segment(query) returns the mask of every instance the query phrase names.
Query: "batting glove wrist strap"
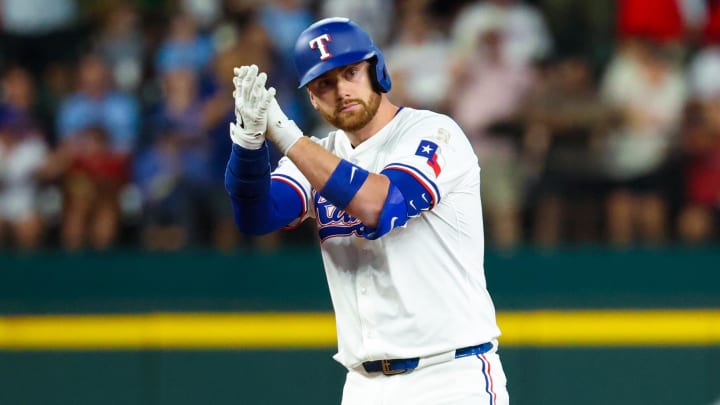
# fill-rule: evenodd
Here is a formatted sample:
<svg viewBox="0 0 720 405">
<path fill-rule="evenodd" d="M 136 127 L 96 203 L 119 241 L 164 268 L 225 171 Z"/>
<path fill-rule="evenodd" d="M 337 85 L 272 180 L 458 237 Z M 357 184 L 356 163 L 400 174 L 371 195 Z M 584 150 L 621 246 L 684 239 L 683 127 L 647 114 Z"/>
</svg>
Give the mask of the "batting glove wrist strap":
<svg viewBox="0 0 720 405">
<path fill-rule="evenodd" d="M 297 141 L 303 137 L 303 133 L 295 123 L 287 117 L 280 107 L 275 98 L 273 98 L 268 109 L 268 131 L 267 135 L 276 145 L 285 156 L 290 149 Z"/>
<path fill-rule="evenodd" d="M 288 152 L 295 143 L 303 137 L 303 133 L 295 123 L 294 121 L 290 120 L 285 122 L 277 122 L 271 125 L 267 135 L 278 147 L 285 156 Z"/>
<path fill-rule="evenodd" d="M 243 132 L 245 130 L 235 123 L 231 122 L 229 131 L 230 133 L 230 137 L 233 143 L 245 149 L 252 150 L 257 150 L 261 148 L 265 142 L 265 138 L 262 132 L 250 133 Z"/>
</svg>

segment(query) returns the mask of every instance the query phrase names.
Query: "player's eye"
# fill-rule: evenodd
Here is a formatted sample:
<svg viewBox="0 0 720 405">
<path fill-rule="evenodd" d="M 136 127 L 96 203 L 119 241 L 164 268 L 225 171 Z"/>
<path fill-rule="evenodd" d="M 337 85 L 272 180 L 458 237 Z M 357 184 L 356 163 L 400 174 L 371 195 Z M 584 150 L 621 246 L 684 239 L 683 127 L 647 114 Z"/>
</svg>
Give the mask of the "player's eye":
<svg viewBox="0 0 720 405">
<path fill-rule="evenodd" d="M 346 71 L 346 75 L 351 78 L 357 76 L 357 75 L 360 70 L 360 69 L 357 65 L 351 67 Z"/>
<path fill-rule="evenodd" d="M 322 89 L 326 89 L 330 84 L 328 79 L 319 79 L 316 83 L 316 85 L 317 89 L 321 90 Z"/>
</svg>

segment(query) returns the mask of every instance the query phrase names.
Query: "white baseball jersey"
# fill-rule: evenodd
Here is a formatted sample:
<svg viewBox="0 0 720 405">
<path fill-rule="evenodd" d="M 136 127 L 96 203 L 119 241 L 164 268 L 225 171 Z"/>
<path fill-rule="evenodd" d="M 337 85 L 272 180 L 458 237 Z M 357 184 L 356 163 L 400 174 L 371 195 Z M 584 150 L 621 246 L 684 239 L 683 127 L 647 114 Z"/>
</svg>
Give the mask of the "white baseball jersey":
<svg viewBox="0 0 720 405">
<path fill-rule="evenodd" d="M 307 209 L 300 221 L 310 216 L 316 219 L 321 241 L 321 250 L 336 318 L 338 349 L 335 359 L 348 368 L 356 367 L 363 361 L 424 356 L 491 341 L 499 336 L 494 307 L 486 288 L 483 266 L 484 242 L 480 192 L 480 171 L 477 159 L 465 135 L 453 120 L 446 116 L 431 112 L 404 108 L 380 131 L 354 149 L 342 129 L 331 133 L 327 138 L 315 141 L 333 153 L 373 173 L 387 169 L 403 171 L 413 176 L 427 192 L 421 196 L 431 202 L 430 209 L 376 240 L 369 240 L 358 236 L 358 228 L 364 226 L 357 219 L 333 206 L 313 190 L 309 182 L 289 159 L 283 158 L 273 174 L 274 178 L 292 178 L 298 192 L 305 200 Z"/>
</svg>

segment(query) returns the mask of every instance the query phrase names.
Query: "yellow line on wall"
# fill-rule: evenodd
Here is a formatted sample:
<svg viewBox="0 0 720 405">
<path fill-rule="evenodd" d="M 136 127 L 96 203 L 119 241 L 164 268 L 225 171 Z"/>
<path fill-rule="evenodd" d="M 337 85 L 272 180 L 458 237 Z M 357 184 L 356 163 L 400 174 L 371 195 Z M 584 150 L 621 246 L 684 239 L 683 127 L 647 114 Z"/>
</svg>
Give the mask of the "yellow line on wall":
<svg viewBox="0 0 720 405">
<path fill-rule="evenodd" d="M 498 322 L 502 330 L 501 345 L 512 346 L 658 346 L 716 345 L 720 343 L 720 310 L 711 310 L 677 310 L 561 311 L 509 312 L 498 314 Z"/>
<path fill-rule="evenodd" d="M 334 348 L 336 344 L 335 323 L 332 313 L 149 313 L 125 315 L 84 315 L 8 316 L 0 317 L 0 350 L 125 350 L 148 349 L 293 349 Z M 504 333 L 499 342 L 506 347 L 588 347 L 625 346 L 687 346 L 720 344 L 720 310 L 703 310 L 523 311 L 498 313 L 498 322 Z"/>
<path fill-rule="evenodd" d="M 13 349 L 130 349 L 153 348 L 183 349 L 240 348 L 277 348 L 281 347 L 300 348 L 331 347 L 335 345 L 335 326 L 332 314 L 318 313 L 248 313 L 229 314 L 213 313 L 151 313 L 127 315 L 81 315 L 10 317 L 0 318 L 0 348 Z"/>
</svg>

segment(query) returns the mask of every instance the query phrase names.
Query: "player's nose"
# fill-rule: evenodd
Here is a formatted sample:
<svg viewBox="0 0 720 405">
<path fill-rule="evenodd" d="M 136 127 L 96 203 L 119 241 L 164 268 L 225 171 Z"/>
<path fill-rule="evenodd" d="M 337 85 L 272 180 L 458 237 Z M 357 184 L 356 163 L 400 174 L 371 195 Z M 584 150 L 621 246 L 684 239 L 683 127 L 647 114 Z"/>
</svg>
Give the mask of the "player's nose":
<svg viewBox="0 0 720 405">
<path fill-rule="evenodd" d="M 350 87 L 350 82 L 341 78 L 335 83 L 337 99 L 339 102 L 345 99 L 351 98 Z"/>
</svg>

